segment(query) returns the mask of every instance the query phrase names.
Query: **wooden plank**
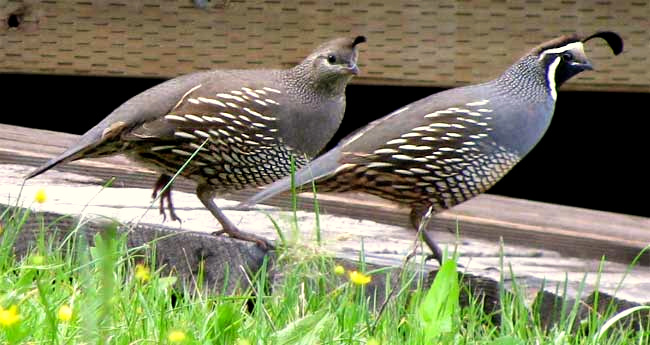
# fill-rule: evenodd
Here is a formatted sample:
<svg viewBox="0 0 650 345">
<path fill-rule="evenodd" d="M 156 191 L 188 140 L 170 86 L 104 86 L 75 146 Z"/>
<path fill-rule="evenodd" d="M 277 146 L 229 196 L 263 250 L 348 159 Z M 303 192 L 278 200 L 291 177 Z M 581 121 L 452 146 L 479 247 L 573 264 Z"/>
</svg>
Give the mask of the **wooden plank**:
<svg viewBox="0 0 650 345">
<path fill-rule="evenodd" d="M 625 259 L 626 251 L 637 253 L 636 244 L 627 242 L 617 245 L 608 243 L 616 234 L 591 234 L 589 228 L 592 224 L 585 217 L 585 229 L 576 232 L 575 224 L 564 224 L 561 218 L 556 225 L 541 225 L 534 215 L 539 212 L 541 220 L 547 220 L 553 212 L 571 217 L 571 208 L 559 213 L 554 205 L 543 205 L 493 196 L 485 196 L 438 217 L 435 221 L 443 227 L 455 227 L 457 223 L 463 234 L 459 243 L 449 232 L 436 232 L 435 236 L 443 246 L 458 246 L 464 271 L 486 278 L 498 280 L 502 253 L 497 238 L 510 230 L 516 240 L 504 239 L 503 254 L 505 264 L 516 268 L 516 274 L 529 286 L 541 286 L 544 281 L 549 290 L 569 279 L 568 292 L 573 296 L 579 292 L 581 280 L 587 273 L 587 286 L 593 288 L 599 280 L 602 291 L 616 292 L 620 281 L 625 277 L 625 288 L 618 291 L 618 296 L 639 302 L 650 300 L 650 274 L 646 267 L 634 267 L 628 275 L 628 260 L 623 263 L 607 262 L 603 271 L 597 275 L 599 260 L 572 257 L 583 248 L 588 257 L 600 257 L 599 245 L 613 252 L 607 259 Z M 193 194 L 193 183 L 182 179 L 175 184 L 174 200 L 183 223 L 164 223 L 150 199 L 152 185 L 157 175 L 119 157 L 75 162 L 44 174 L 22 186 L 23 176 L 46 159 L 45 148 L 33 153 L 25 147 L 39 148 L 37 143 L 48 137 L 48 151 L 64 150 L 60 142 L 75 140 L 73 135 L 0 125 L 0 200 L 11 205 L 30 205 L 35 191 L 45 185 L 49 200 L 41 205 L 31 205 L 38 211 L 116 219 L 122 222 L 137 222 L 174 230 L 211 232 L 217 230 L 214 220 Z M 327 213 L 320 216 L 321 231 L 325 249 L 340 258 L 358 259 L 362 239 L 367 262 L 379 265 L 399 266 L 404 257 L 413 248 L 414 234 L 407 224 L 406 212 L 382 201 L 359 197 L 328 196 L 320 202 Z M 271 238 L 277 238 L 275 230 L 264 213 L 230 210 L 251 192 L 228 196 L 232 200 L 218 199 L 217 203 L 224 208 L 227 215 L 243 229 Z M 310 246 L 315 222 L 313 213 L 298 210 L 302 244 Z M 608 217 L 609 222 L 628 230 L 646 224 L 644 218 L 596 213 Z M 295 238 L 285 212 L 273 207 L 264 207 L 265 212 L 280 222 L 289 239 Z M 560 252 L 521 246 L 534 236 L 541 236 L 540 244 L 558 243 L 552 247 Z M 505 212 L 493 212 L 492 205 L 520 211 L 522 215 L 509 215 Z M 122 188 L 101 188 L 102 183 L 112 176 L 118 176 L 114 186 Z M 476 237 L 482 230 L 490 240 L 486 242 Z M 530 225 L 538 226 L 539 235 L 531 235 Z M 569 225 L 568 237 L 558 237 L 559 230 L 565 231 Z M 578 214 L 583 216 L 591 211 L 577 209 Z M 286 203 L 285 198 L 278 198 L 276 204 Z M 302 205 L 308 208 L 308 201 Z"/>
<path fill-rule="evenodd" d="M 196 8 L 191 1 L 118 0 L 102 1 L 51 0 L 47 1 L 0 1 L 0 72 L 124 76 L 171 77 L 198 70 L 223 68 L 287 67 L 299 61 L 319 42 L 334 36 L 360 34 L 368 36 L 368 44 L 363 46 L 360 65 L 364 75 L 354 79 L 356 83 L 447 87 L 479 82 L 496 76 L 530 48 L 561 33 L 590 33 L 604 29 L 618 31 L 625 38 L 626 52 L 614 59 L 602 42 L 590 43 L 587 48 L 597 67 L 597 72 L 583 74 L 567 83 L 564 89 L 650 92 L 650 70 L 644 67 L 650 54 L 650 1 L 642 0 L 632 2 L 579 0 L 575 1 L 551 0 L 540 2 L 522 0 L 510 1 L 382 1 L 370 0 L 348 1 L 270 1 L 258 0 L 212 1 L 204 8 Z"/>
<path fill-rule="evenodd" d="M 508 198 L 487 194 L 435 216 L 430 225 L 430 229 L 454 231 L 458 226 L 461 235 L 496 242 L 502 239 L 507 243 L 524 243 L 529 246 L 556 251 L 571 256 L 597 259 L 604 255 L 608 259 L 629 264 L 645 246 L 650 245 L 650 219 L 646 218 Z M 35 166 L 40 164 L 52 153 L 60 151 L 75 140 L 75 135 L 4 125 L 0 125 L 0 163 Z M 328 214 L 359 219 L 370 219 L 377 222 L 409 229 L 408 210 L 383 200 L 365 195 L 324 195 L 319 196 L 321 210 Z M 113 176 L 119 176 L 116 186 L 147 188 L 154 184 L 155 174 L 145 168 L 139 168 L 124 158 L 119 156 L 100 159 L 79 161 L 57 168 L 62 171 L 94 176 L 99 181 L 106 181 Z M 194 189 L 193 183 L 182 179 L 175 186 L 176 190 L 192 193 Z M 301 194 L 299 206 L 304 210 L 312 209 L 310 193 Z M 288 197 L 280 196 L 270 200 L 269 205 L 288 207 Z M 244 200 L 252 191 L 235 192 L 228 197 L 233 200 Z M 650 264 L 650 255 L 645 255 L 641 262 L 646 265 Z M 48 144 L 41 143 L 43 136 L 48 138 Z M 446 234 L 437 232 L 433 236 L 443 236 Z"/>
</svg>

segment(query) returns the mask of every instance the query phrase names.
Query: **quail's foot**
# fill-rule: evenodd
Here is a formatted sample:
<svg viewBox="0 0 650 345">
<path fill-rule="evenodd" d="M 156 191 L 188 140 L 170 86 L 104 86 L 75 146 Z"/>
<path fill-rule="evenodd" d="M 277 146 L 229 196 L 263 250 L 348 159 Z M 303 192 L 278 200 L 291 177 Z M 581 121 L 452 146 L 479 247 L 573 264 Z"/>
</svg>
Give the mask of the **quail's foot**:
<svg viewBox="0 0 650 345">
<path fill-rule="evenodd" d="M 177 215 L 174 208 L 171 195 L 172 191 L 172 185 L 169 185 L 169 187 L 163 191 L 161 195 L 160 194 L 159 207 L 160 213 L 163 217 L 163 221 L 166 221 L 166 216 L 164 202 L 167 201 L 167 210 L 172 221 L 177 221 L 181 223 L 183 222 Z M 171 176 L 162 173 L 154 185 L 154 189 L 152 194 L 152 198 L 155 199 L 158 197 L 158 193 L 171 181 Z"/>
</svg>

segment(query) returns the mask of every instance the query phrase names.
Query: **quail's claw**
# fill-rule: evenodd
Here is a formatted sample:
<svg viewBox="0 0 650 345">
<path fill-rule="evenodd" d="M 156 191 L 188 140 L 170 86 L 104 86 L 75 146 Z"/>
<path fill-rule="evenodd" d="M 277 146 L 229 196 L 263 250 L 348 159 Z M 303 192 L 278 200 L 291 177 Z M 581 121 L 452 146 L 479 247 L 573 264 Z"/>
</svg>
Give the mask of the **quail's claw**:
<svg viewBox="0 0 650 345">
<path fill-rule="evenodd" d="M 266 250 L 272 250 L 276 247 L 269 241 L 263 238 L 256 235 L 238 230 L 234 231 L 231 229 L 229 230 L 223 229 L 221 230 L 215 231 L 211 233 L 212 235 L 219 236 L 226 234 L 230 237 L 233 238 L 245 241 L 252 242 L 256 243 L 261 249 Z"/>
</svg>

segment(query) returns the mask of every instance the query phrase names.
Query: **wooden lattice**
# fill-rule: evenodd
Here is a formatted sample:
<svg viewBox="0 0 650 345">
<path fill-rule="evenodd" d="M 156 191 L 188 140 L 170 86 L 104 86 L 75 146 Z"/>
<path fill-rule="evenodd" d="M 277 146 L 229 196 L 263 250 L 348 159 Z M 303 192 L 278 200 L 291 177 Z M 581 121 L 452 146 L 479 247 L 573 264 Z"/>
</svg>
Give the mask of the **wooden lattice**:
<svg viewBox="0 0 650 345">
<path fill-rule="evenodd" d="M 621 1 L 553 0 L 484 1 L 296 0 L 289 1 L 201 0 L 80 0 L 0 1 L 0 72 L 170 77 L 196 70 L 215 68 L 244 68 L 289 66 L 298 61 L 320 42 L 334 36 L 364 34 L 369 40 L 362 50 L 361 64 L 363 76 L 355 82 L 373 84 L 453 86 L 485 80 L 496 75 L 534 45 L 559 34 L 572 32 L 589 33 L 604 29 L 617 31 L 625 38 L 625 55 L 613 58 L 602 42 L 590 42 L 588 53 L 599 69 L 598 73 L 584 73 L 566 86 L 575 89 L 616 90 L 650 92 L 650 0 Z"/>
</svg>

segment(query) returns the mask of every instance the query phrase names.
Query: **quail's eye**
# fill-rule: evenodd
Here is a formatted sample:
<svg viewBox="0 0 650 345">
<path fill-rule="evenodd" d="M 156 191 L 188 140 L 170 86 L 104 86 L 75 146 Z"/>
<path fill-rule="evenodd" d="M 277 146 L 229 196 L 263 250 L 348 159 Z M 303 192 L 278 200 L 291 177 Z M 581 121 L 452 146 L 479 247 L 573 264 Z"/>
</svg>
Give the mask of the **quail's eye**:
<svg viewBox="0 0 650 345">
<path fill-rule="evenodd" d="M 327 57 L 327 61 L 331 64 L 333 64 L 337 62 L 337 59 L 335 55 L 331 54 L 330 53 Z"/>
<path fill-rule="evenodd" d="M 572 53 L 570 52 L 565 52 L 561 54 L 561 57 L 563 61 L 572 61 L 574 58 Z"/>
</svg>

